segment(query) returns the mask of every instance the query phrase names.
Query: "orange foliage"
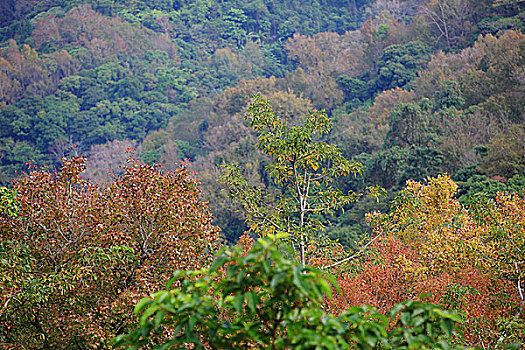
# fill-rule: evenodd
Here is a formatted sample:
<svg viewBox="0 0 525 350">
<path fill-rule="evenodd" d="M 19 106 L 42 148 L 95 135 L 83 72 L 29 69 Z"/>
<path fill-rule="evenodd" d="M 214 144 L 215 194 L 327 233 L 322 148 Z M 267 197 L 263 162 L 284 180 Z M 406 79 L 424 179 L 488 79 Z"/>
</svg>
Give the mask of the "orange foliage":
<svg viewBox="0 0 525 350">
<path fill-rule="evenodd" d="M 465 344 L 494 347 L 503 333 L 499 327 L 501 320 L 519 317 L 523 318 L 523 301 L 520 295 L 524 277 L 521 263 L 525 257 L 519 248 L 525 244 L 525 200 L 519 196 L 500 194 L 494 202 L 485 203 L 481 208 L 464 208 L 454 197 L 457 187 L 448 176 L 439 176 L 428 181 L 425 185 L 410 180 L 390 214 L 371 214 L 369 219 L 380 238 L 372 245 L 365 260 L 355 264 L 338 278 L 341 291 L 327 307 L 335 312 L 356 304 L 366 303 L 386 311 L 396 303 L 408 299 L 417 299 L 421 295 L 428 295 L 427 300 L 461 311 L 466 321 L 463 327 Z M 506 329 L 506 335 L 513 333 Z"/>
<path fill-rule="evenodd" d="M 20 208 L 18 217 L 5 219 L 1 222 L 2 244 L 10 242 L 14 251 L 25 251 L 32 257 L 26 261 L 23 254 L 16 255 L 14 266 L 0 265 L 0 269 L 10 268 L 0 273 L 13 278 L 0 279 L 0 303 L 4 306 L 0 314 L 0 330 L 0 336 L 10 344 L 32 349 L 37 344 L 46 348 L 65 349 L 83 344 L 87 347 L 105 344 L 134 321 L 132 315 L 134 304 L 141 298 L 162 288 L 176 269 L 198 269 L 208 265 L 219 245 L 219 229 L 211 225 L 211 216 L 205 204 L 200 201 L 197 183 L 184 168 L 164 172 L 152 166 L 133 162 L 105 190 L 83 179 L 80 174 L 85 168 L 83 158 L 67 160 L 59 173 L 44 170 L 34 171 L 14 184 Z"/>
</svg>

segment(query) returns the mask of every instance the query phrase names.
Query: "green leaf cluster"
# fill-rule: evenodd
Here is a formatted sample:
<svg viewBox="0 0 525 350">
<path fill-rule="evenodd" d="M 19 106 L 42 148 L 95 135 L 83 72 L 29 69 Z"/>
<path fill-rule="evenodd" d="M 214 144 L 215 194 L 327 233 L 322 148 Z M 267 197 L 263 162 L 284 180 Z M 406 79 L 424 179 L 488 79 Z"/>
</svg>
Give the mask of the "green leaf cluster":
<svg viewBox="0 0 525 350">
<path fill-rule="evenodd" d="M 136 305 L 135 312 L 140 314 L 140 321 L 135 331 L 116 337 L 114 344 L 117 348 L 134 349 L 140 348 L 169 349 L 186 347 L 220 349 L 258 348 L 265 349 L 452 349 L 451 338 L 456 332 L 456 324 L 461 321 L 458 316 L 435 305 L 413 301 L 397 304 L 386 316 L 367 306 L 349 308 L 337 317 L 322 311 L 323 299 L 331 298 L 333 286 L 322 272 L 314 268 L 300 266 L 284 256 L 275 243 L 279 236 L 270 235 L 268 239 L 259 239 L 246 254 L 238 247 L 222 250 L 209 269 L 194 271 L 177 271 L 164 290 L 143 299 Z"/>
<path fill-rule="evenodd" d="M 17 215 L 18 211 L 18 204 L 16 201 L 16 192 L 5 187 L 0 187 L 0 216 L 11 216 L 13 217 Z"/>
<path fill-rule="evenodd" d="M 270 198 L 266 189 L 250 186 L 236 165 L 225 166 L 222 181 L 228 186 L 232 200 L 240 204 L 246 212 L 247 222 L 251 229 L 262 236 L 276 232 L 289 234 L 293 251 L 298 247 L 301 263 L 304 265 L 308 259 L 305 254 L 306 245 L 319 243 L 318 235 L 323 231 L 323 215 L 330 210 L 337 210 L 358 199 L 360 195 L 353 192 L 344 193 L 337 187 L 336 178 L 352 174 L 355 175 L 361 172 L 361 165 L 345 158 L 339 148 L 322 140 L 322 136 L 328 133 L 333 125 L 325 112 L 314 111 L 307 114 L 304 119 L 304 123 L 300 125 L 289 125 L 286 121 L 275 114 L 268 101 L 256 94 L 251 101 L 246 117 L 250 126 L 258 132 L 258 148 L 273 160 L 265 168 L 275 186 L 281 189 L 281 193 L 276 200 L 268 203 Z"/>
</svg>

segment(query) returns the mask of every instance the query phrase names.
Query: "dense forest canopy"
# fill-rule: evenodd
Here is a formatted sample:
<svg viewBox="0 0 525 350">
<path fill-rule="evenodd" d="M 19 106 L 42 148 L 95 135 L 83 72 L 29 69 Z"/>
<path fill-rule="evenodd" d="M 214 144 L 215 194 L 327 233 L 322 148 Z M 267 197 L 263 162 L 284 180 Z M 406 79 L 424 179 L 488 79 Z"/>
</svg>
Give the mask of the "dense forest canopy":
<svg viewBox="0 0 525 350">
<path fill-rule="evenodd" d="M 126 254 L 139 248 L 136 236 L 119 237 L 119 212 L 105 213 L 101 206 L 130 205 L 132 214 L 171 211 L 142 201 L 155 191 L 163 198 L 190 198 L 200 227 L 180 232 L 209 232 L 209 237 L 199 243 L 204 255 L 195 260 L 210 263 L 219 243 L 234 245 L 245 231 L 260 235 L 295 226 L 299 213 L 292 205 L 295 191 L 281 182 L 300 165 L 313 176 L 338 173 L 328 183 L 304 178 L 323 204 L 335 193 L 356 197 L 323 206 L 311 217 L 312 245 L 293 243 L 311 251 L 312 260 L 298 259 L 310 265 L 354 253 L 370 238 L 382 236 L 367 245 L 374 253 L 360 255 L 358 265 L 333 267 L 342 292 L 323 308 L 335 314 L 356 303 L 369 303 L 382 312 L 420 293 L 432 292 L 431 301 L 462 310 L 468 325 L 463 342 L 480 347 L 515 341 L 523 324 L 517 287 L 523 282 L 522 251 L 525 169 L 525 2 L 517 0 L 311 0 L 193 0 L 6 0 L 0 2 L 0 169 L 2 232 L 0 256 L 9 255 L 0 266 L 40 266 L 52 285 L 42 295 L 28 294 L 22 310 L 39 310 L 44 299 L 58 304 L 52 315 L 62 315 L 78 289 L 87 296 L 67 317 L 74 317 L 101 294 L 109 304 L 130 303 L 164 285 L 165 270 L 137 261 Z M 84 265 L 95 261 L 95 275 L 111 264 L 125 266 L 108 271 L 109 286 L 89 290 L 84 277 L 74 283 L 54 270 L 50 257 L 65 231 L 85 244 L 82 249 L 73 238 L 61 244 L 83 250 L 76 264 L 58 252 L 57 261 L 69 261 L 66 270 L 84 276 Z M 103 344 L 116 333 L 129 331 L 132 321 L 108 306 L 102 313 L 107 320 L 93 323 L 93 334 L 81 342 Z M 51 343 L 60 337 L 50 331 L 56 323 L 38 323 L 31 315 L 12 321 L 33 331 L 18 334 L 29 344 L 39 338 L 38 327 L 45 328 Z M 254 95 L 270 109 L 279 132 L 272 134 L 254 119 Z M 42 247 L 15 243 L 39 227 L 58 235 Z M 309 148 L 337 153 L 337 164 L 353 164 L 352 171 L 336 172 L 334 158 L 310 159 Z M 276 225 L 255 221 L 254 209 L 264 201 L 270 217 L 279 219 Z M 22 281 L 21 293 L 46 283 L 22 278 L 25 267 L 15 273 Z M 102 241 L 81 240 L 101 235 L 120 242 L 123 250 L 112 250 Z M 219 181 L 228 163 L 236 164 L 228 187 Z M 31 197 L 33 191 L 57 202 L 55 210 Z M 71 327 L 77 330 L 92 322 L 92 315 L 76 318 Z M 258 198 L 254 205 L 241 196 L 230 195 L 242 181 L 243 194 Z M 168 264 L 175 269 L 199 268 L 176 259 Z M 135 197 L 130 189 L 151 180 L 153 184 Z M 181 192 L 169 193 L 159 188 L 175 181 Z M 149 228 L 178 225 L 176 220 L 168 223 L 142 222 Z M 68 228 L 72 221 L 89 227 L 87 233 Z M 47 222 L 38 215 L 52 210 L 56 222 Z M 382 276 L 397 283 L 378 285 L 373 276 Z M 74 201 L 55 197 L 68 187 Z M 321 133 L 314 132 L 313 120 L 324 120 Z M 206 206 L 197 203 L 196 178 Z M 160 251 L 173 243 L 158 237 Z M 64 295 L 58 299 L 45 299 L 59 289 Z M 141 230 L 130 222 L 125 225 L 130 233 Z M 137 279 L 135 268 L 149 276 Z M 6 282 L 4 290 L 19 288 Z M 222 230 L 220 234 L 211 226 L 210 220 Z M 0 308 L 0 326 L 5 314 Z"/>
<path fill-rule="evenodd" d="M 395 192 L 409 179 L 421 180 L 447 171 L 459 182 L 462 202 L 479 191 L 516 190 L 524 183 L 523 136 L 523 64 L 524 50 L 522 2 L 506 1 L 457 1 L 449 2 L 437 1 L 315 2 L 287 1 L 90 1 L 9 1 L 3 3 L 0 60 L 0 183 L 5 184 L 27 169 L 26 162 L 57 167 L 64 156 L 81 153 L 89 156 L 87 176 L 99 182 L 109 182 L 105 167 L 118 172 L 126 148 L 137 148 L 139 157 L 148 163 L 161 162 L 173 168 L 182 158 L 191 160 L 203 184 L 204 194 L 228 240 L 233 243 L 245 226 L 216 184 L 217 164 L 236 160 L 251 169 L 251 182 L 269 185 L 263 170 L 267 161 L 253 149 L 255 139 L 240 117 L 252 95 L 260 91 L 282 115 L 292 118 L 313 108 L 326 110 L 337 126 L 327 139 L 341 146 L 347 158 L 356 157 L 365 166 L 362 179 L 349 178 L 340 186 L 357 191 L 376 183 Z M 351 243 L 363 229 L 363 214 L 375 206 L 364 201 L 334 220 L 333 234 Z"/>
</svg>

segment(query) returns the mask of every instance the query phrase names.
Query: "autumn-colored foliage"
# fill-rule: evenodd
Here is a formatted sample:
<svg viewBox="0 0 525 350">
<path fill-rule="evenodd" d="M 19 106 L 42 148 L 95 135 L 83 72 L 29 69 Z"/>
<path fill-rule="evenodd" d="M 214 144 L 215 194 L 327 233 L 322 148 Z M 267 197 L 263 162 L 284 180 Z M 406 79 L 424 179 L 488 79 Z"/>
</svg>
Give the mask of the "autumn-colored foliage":
<svg viewBox="0 0 525 350">
<path fill-rule="evenodd" d="M 331 286 L 322 272 L 309 266 L 303 266 L 285 256 L 276 241 L 286 236 L 269 234 L 266 239 L 258 239 L 248 251 L 239 247 L 231 248 L 218 255 L 209 269 L 194 271 L 177 271 L 164 290 L 142 299 L 136 304 L 135 312 L 140 314 L 140 320 L 134 331 L 117 337 L 114 342 L 117 349 L 142 349 L 146 344 L 149 349 L 280 349 L 322 349 L 326 350 L 373 349 L 460 349 L 450 343 L 461 319 L 457 314 L 435 305 L 410 300 L 396 305 L 385 315 L 380 314 L 373 308 L 366 306 L 354 306 L 344 311 L 338 317 L 328 314 L 321 307 L 324 300 L 331 297 Z M 169 333 L 167 337 L 158 340 L 158 334 Z M 173 332 L 162 332 L 166 328 Z"/>
<path fill-rule="evenodd" d="M 137 148 L 137 157 L 146 163 L 162 162 L 164 169 L 176 169 L 181 159 L 189 159 L 202 182 L 201 189 L 225 240 L 233 244 L 249 226 L 263 236 L 278 231 L 289 232 L 288 242 L 305 264 L 335 273 L 343 290 L 326 308 L 336 314 L 357 303 L 371 303 L 384 312 L 397 302 L 431 292 L 430 300 L 462 312 L 466 318 L 464 342 L 485 349 L 525 339 L 523 317 L 524 207 L 521 189 L 525 187 L 525 13 L 524 0 L 359 0 L 355 1 L 153 0 L 0 0 L 0 185 L 5 186 L 27 169 L 26 162 L 58 169 L 64 156 L 85 153 L 88 165 L 84 171 L 83 161 L 68 161 L 61 172 L 37 171 L 0 191 L 0 347 L 51 348 L 105 347 L 107 338 L 129 331 L 130 306 L 140 297 L 162 286 L 173 269 L 199 268 L 208 263 L 219 240 L 205 205 L 199 204 L 197 186 L 184 169 L 170 172 L 135 162 L 121 170 L 126 148 Z M 244 118 L 250 97 L 258 92 L 273 106 L 271 123 L 255 132 Z M 370 216 L 372 226 L 366 226 L 364 212 L 386 209 L 388 201 L 348 200 L 376 185 L 386 187 L 391 200 L 401 191 L 390 213 Z M 221 164 L 236 163 L 245 181 L 229 197 L 217 180 Z M 333 169 L 353 158 L 364 176 L 354 177 Z M 333 125 L 330 132 L 301 129 L 303 115 L 309 123 Z M 419 183 L 447 171 L 460 189 L 445 176 Z M 247 197 L 246 214 L 234 202 Z M 251 245 L 248 235 L 242 237 L 246 255 Z M 502 190 L 519 191 L 519 195 L 495 194 Z"/>
<path fill-rule="evenodd" d="M 85 46 L 95 58 L 104 58 L 119 55 L 134 55 L 143 56 L 149 50 L 161 50 L 165 52 L 172 58 L 176 58 L 176 48 L 165 35 L 157 34 L 150 30 L 131 25 L 117 17 L 110 19 L 94 11 L 90 5 L 84 4 L 73 8 L 60 18 L 52 15 L 36 20 L 33 36 L 37 48 L 60 46 L 68 44 Z"/>
<path fill-rule="evenodd" d="M 311 99 L 316 107 L 330 109 L 342 102 L 342 94 L 335 80 L 337 76 L 344 74 L 353 77 L 363 73 L 364 62 L 363 51 L 360 46 L 362 38 L 359 32 L 355 31 L 340 35 L 333 33 L 320 33 L 312 37 L 296 34 L 287 41 L 286 48 L 291 59 L 297 62 L 300 68 L 293 74 L 287 75 L 287 83 L 293 90 L 304 92 L 307 97 Z"/>
<path fill-rule="evenodd" d="M 135 321 L 131 318 L 134 303 L 142 297 L 157 290 L 166 283 L 175 269 L 197 269 L 209 264 L 218 245 L 219 230 L 211 224 L 211 216 L 205 204 L 200 202 L 198 184 L 183 167 L 173 172 L 133 161 L 124 168 L 124 173 L 103 189 L 83 179 L 81 173 L 85 169 L 84 158 L 67 159 L 59 172 L 36 170 L 14 183 L 20 208 L 16 217 L 2 217 L 0 248 L 0 344 L 13 348 L 33 348 L 37 345 L 57 349 L 105 347 L 109 339 L 126 330 L 129 323 Z"/>
<path fill-rule="evenodd" d="M 472 345 L 493 347 L 498 343 L 514 342 L 524 336 L 518 325 L 523 325 L 523 252 L 519 249 L 524 245 L 525 201 L 517 195 L 500 194 L 495 200 L 488 200 L 471 208 L 464 208 L 454 197 L 457 186 L 447 175 L 429 179 L 428 185 L 409 180 L 405 190 L 401 193 L 390 214 L 371 214 L 369 218 L 376 234 L 380 236 L 368 253 L 367 259 L 338 276 L 341 292 L 329 306 L 334 312 L 356 304 L 367 303 L 384 311 L 402 300 L 416 298 L 422 294 L 429 295 L 428 300 L 462 312 L 466 322 L 462 342 Z"/>
</svg>

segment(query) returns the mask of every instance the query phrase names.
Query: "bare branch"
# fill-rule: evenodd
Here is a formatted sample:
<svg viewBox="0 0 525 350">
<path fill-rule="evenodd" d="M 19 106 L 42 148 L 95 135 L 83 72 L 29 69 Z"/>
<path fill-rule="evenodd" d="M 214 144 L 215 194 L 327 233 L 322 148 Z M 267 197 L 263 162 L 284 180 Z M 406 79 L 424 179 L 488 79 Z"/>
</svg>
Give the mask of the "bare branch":
<svg viewBox="0 0 525 350">
<path fill-rule="evenodd" d="M 361 247 L 359 251 L 351 256 L 350 256 L 332 264 L 321 267 L 321 269 L 327 269 L 335 267 L 348 261 L 354 260 L 356 258 L 363 254 L 367 247 L 370 245 L 382 235 L 383 234 L 379 234 L 376 236 L 368 242 L 363 246 Z"/>
</svg>

